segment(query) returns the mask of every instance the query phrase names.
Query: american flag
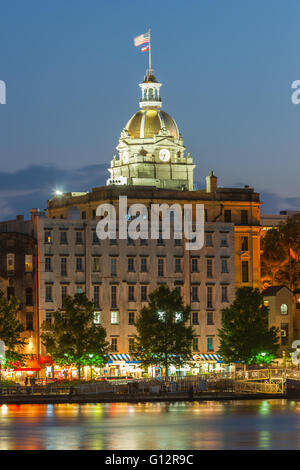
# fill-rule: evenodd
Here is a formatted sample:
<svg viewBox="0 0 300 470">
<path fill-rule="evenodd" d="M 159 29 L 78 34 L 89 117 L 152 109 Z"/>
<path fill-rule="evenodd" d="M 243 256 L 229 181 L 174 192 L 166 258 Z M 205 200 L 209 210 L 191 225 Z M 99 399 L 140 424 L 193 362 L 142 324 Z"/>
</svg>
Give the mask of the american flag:
<svg viewBox="0 0 300 470">
<path fill-rule="evenodd" d="M 141 51 L 144 52 L 149 50 L 150 49 L 149 46 L 150 45 L 146 46 L 145 46 L 141 48 Z"/>
<path fill-rule="evenodd" d="M 145 43 L 149 43 L 150 41 L 150 36 L 149 32 L 144 34 L 143 34 L 134 38 L 134 44 L 136 47 L 141 45 Z"/>
</svg>

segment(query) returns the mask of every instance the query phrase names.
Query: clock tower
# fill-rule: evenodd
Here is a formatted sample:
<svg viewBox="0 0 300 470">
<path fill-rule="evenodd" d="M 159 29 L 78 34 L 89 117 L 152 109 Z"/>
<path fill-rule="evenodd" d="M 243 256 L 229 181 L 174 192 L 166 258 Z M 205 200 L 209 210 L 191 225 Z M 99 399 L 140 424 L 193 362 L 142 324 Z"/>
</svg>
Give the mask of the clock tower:
<svg viewBox="0 0 300 470">
<path fill-rule="evenodd" d="M 157 188 L 179 190 L 193 190 L 193 171 L 195 166 L 189 153 L 185 154 L 185 148 L 182 137 L 178 130 L 177 124 L 171 116 L 161 109 L 162 103 L 160 95 L 160 88 L 162 84 L 157 81 L 150 69 L 140 86 L 142 94 L 139 104 L 140 110 L 131 117 L 122 131 L 117 148 L 118 155 L 113 157 L 109 171 L 110 177 L 107 181 L 107 185 L 152 186 Z"/>
</svg>

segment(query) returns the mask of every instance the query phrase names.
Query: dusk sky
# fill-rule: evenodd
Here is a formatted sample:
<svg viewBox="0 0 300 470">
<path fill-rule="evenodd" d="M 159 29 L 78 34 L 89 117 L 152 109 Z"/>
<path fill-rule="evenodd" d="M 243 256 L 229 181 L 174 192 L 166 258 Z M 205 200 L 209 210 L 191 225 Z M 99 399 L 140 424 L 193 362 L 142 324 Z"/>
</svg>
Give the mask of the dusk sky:
<svg viewBox="0 0 300 470">
<path fill-rule="evenodd" d="M 0 219 L 5 220 L 21 213 L 27 214 L 32 206 L 44 209 L 56 186 L 65 191 L 81 191 L 105 184 L 108 174 L 106 170 L 115 151 L 120 133 L 128 120 L 138 109 L 139 87 L 147 67 L 147 54 L 134 47 L 133 38 L 151 28 L 153 69 L 162 84 L 163 109 L 174 116 L 187 148 L 196 161 L 195 180 L 203 188 L 205 177 L 212 168 L 218 176 L 220 185 L 232 187 L 248 184 L 261 194 L 264 213 L 277 212 L 283 209 L 300 209 L 300 106 L 291 103 L 291 83 L 300 78 L 300 0 L 249 0 L 171 0 L 144 2 L 133 0 L 63 0 L 42 1 L 38 0 L 0 0 L 0 79 L 7 83 L 7 105 L 0 105 Z"/>
</svg>

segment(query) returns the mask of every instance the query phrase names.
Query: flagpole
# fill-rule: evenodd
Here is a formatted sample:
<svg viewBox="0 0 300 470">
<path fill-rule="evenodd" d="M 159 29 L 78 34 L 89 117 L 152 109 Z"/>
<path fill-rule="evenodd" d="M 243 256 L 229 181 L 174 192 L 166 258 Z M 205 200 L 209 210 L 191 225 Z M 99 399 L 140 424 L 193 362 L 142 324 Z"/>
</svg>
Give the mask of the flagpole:
<svg viewBox="0 0 300 470">
<path fill-rule="evenodd" d="M 149 73 L 151 73 L 151 31 L 149 27 Z"/>
</svg>

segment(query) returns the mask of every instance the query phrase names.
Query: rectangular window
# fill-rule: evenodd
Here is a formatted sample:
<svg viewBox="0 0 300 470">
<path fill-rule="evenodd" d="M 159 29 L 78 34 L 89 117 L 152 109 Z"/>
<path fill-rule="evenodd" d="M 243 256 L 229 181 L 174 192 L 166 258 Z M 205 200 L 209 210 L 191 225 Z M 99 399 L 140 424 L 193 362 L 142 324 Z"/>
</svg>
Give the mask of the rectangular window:
<svg viewBox="0 0 300 470">
<path fill-rule="evenodd" d="M 241 224 L 244 225 L 248 225 L 248 211 L 246 210 L 241 210 Z"/>
<path fill-rule="evenodd" d="M 26 305 L 28 306 L 32 306 L 33 304 L 33 289 L 31 288 L 26 288 Z"/>
<path fill-rule="evenodd" d="M 227 223 L 231 223 L 231 210 L 225 210 L 224 213 L 224 221 Z"/>
<path fill-rule="evenodd" d="M 196 258 L 191 258 L 191 272 L 194 273 L 199 272 L 198 269 L 198 259 Z"/>
<path fill-rule="evenodd" d="M 242 261 L 242 282 L 249 282 L 249 274 L 248 261 Z"/>
<path fill-rule="evenodd" d="M 213 287 L 211 286 L 207 286 L 207 308 L 213 308 Z"/>
<path fill-rule="evenodd" d="M 83 232 L 81 231 L 76 231 L 76 244 L 83 244 Z"/>
<path fill-rule="evenodd" d="M 117 286 L 113 286 L 115 285 L 111 286 L 111 307 L 117 307 Z"/>
<path fill-rule="evenodd" d="M 147 245 L 147 239 L 145 238 L 141 238 L 140 241 L 140 245 L 145 246 Z"/>
<path fill-rule="evenodd" d="M 25 255 L 25 272 L 33 272 L 33 259 L 32 255 Z"/>
<path fill-rule="evenodd" d="M 214 313 L 212 311 L 208 311 L 207 314 L 207 325 L 214 325 Z"/>
<path fill-rule="evenodd" d="M 128 258 L 128 272 L 135 272 L 135 262 L 134 258 Z"/>
<path fill-rule="evenodd" d="M 45 272 L 51 272 L 52 270 L 52 266 L 51 259 L 50 257 L 46 257 L 45 260 Z"/>
<path fill-rule="evenodd" d="M 175 286 L 175 291 L 176 289 L 181 296 L 182 294 L 182 290 L 180 286 Z"/>
<path fill-rule="evenodd" d="M 213 234 L 211 233 L 206 233 L 206 247 L 212 247 L 213 245 Z"/>
<path fill-rule="evenodd" d="M 111 324 L 119 324 L 119 312 L 117 311 L 111 311 Z"/>
<path fill-rule="evenodd" d="M 99 244 L 100 242 L 99 237 L 98 239 L 97 233 L 94 229 L 92 232 L 92 243 L 95 244 Z"/>
<path fill-rule="evenodd" d="M 117 276 L 117 259 L 115 258 L 111 258 L 110 261 L 110 266 L 111 276 Z"/>
<path fill-rule="evenodd" d="M 158 260 L 158 276 L 160 277 L 164 277 L 164 259 L 160 258 Z"/>
<path fill-rule="evenodd" d="M 101 324 L 101 312 L 99 311 L 95 311 L 94 314 L 94 324 L 98 324 L 97 325 Z"/>
<path fill-rule="evenodd" d="M 110 241 L 110 245 L 117 245 L 117 239 L 112 239 L 111 237 Z"/>
<path fill-rule="evenodd" d="M 92 219 L 95 220 L 96 218 L 96 209 L 92 209 Z"/>
<path fill-rule="evenodd" d="M 175 258 L 175 273 L 181 273 L 182 271 L 182 259 L 180 258 Z"/>
<path fill-rule="evenodd" d="M 26 330 L 29 331 L 33 331 L 33 313 L 26 313 Z"/>
<path fill-rule="evenodd" d="M 114 337 L 111 340 L 111 351 L 114 352 L 118 352 L 118 338 Z"/>
<path fill-rule="evenodd" d="M 61 300 L 62 308 L 65 308 L 65 299 L 67 295 L 67 286 L 62 286 L 61 289 Z"/>
<path fill-rule="evenodd" d="M 224 302 L 228 302 L 228 287 L 226 286 L 221 286 L 221 301 Z"/>
<path fill-rule="evenodd" d="M 83 292 L 83 286 L 77 286 L 76 289 L 76 294 L 82 294 Z"/>
<path fill-rule="evenodd" d="M 142 285 L 141 288 L 141 301 L 147 301 L 148 299 L 148 290 L 147 286 Z"/>
<path fill-rule="evenodd" d="M 135 313 L 134 311 L 130 311 L 129 313 L 128 311 L 128 324 L 130 325 L 134 325 L 135 321 Z"/>
<path fill-rule="evenodd" d="M 94 285 L 93 294 L 94 304 L 96 308 L 99 308 L 100 304 L 100 286 L 96 285 Z"/>
<path fill-rule="evenodd" d="M 130 286 L 132 285 L 128 286 L 128 301 L 135 301 L 135 286 Z"/>
<path fill-rule="evenodd" d="M 52 317 L 53 313 L 48 311 L 46 311 L 46 317 L 45 319 L 48 324 L 52 324 Z"/>
<path fill-rule="evenodd" d="M 208 353 L 209 351 L 213 351 L 214 347 L 213 349 L 213 337 L 208 337 L 207 340 L 207 349 Z"/>
<path fill-rule="evenodd" d="M 195 352 L 199 351 L 199 338 L 197 337 L 193 337 L 192 345 L 192 349 L 194 353 Z"/>
<path fill-rule="evenodd" d="M 93 257 L 93 272 L 100 272 L 100 257 Z"/>
<path fill-rule="evenodd" d="M 51 244 L 52 242 L 52 232 L 50 231 L 45 231 L 44 234 L 44 242 L 47 244 Z"/>
<path fill-rule="evenodd" d="M 211 259 L 207 259 L 207 278 L 213 278 L 213 260 Z"/>
<path fill-rule="evenodd" d="M 179 239 L 175 238 L 174 241 L 175 246 L 182 246 L 182 239 Z"/>
<path fill-rule="evenodd" d="M 227 247 L 228 245 L 227 234 L 223 233 L 221 235 L 221 239 L 220 243 L 221 247 Z"/>
<path fill-rule="evenodd" d="M 61 231 L 60 234 L 60 244 L 65 244 L 69 243 L 67 241 L 67 232 L 65 231 Z"/>
<path fill-rule="evenodd" d="M 82 219 L 86 219 L 86 211 L 82 211 L 81 216 Z"/>
<path fill-rule="evenodd" d="M 8 274 L 10 274 L 14 272 L 15 268 L 15 254 L 11 253 L 9 254 L 7 254 L 7 270 Z"/>
<path fill-rule="evenodd" d="M 198 292 L 198 286 L 192 286 L 191 289 L 191 301 L 193 302 L 197 302 L 199 301 Z"/>
<path fill-rule="evenodd" d="M 81 257 L 76 257 L 76 271 L 78 272 L 82 272 L 83 270 L 83 258 Z"/>
<path fill-rule="evenodd" d="M 147 258 L 141 258 L 141 272 L 147 272 Z"/>
<path fill-rule="evenodd" d="M 194 312 L 193 310 L 192 315 L 192 324 L 194 325 L 198 325 L 199 323 L 199 314 L 198 312 Z"/>
<path fill-rule="evenodd" d="M 52 297 L 52 286 L 50 285 L 46 285 L 45 290 L 45 302 L 52 302 L 53 298 Z"/>
<path fill-rule="evenodd" d="M 61 276 L 67 276 L 67 258 L 61 258 Z"/>
<path fill-rule="evenodd" d="M 243 251 L 247 251 L 249 250 L 248 243 L 248 237 L 246 236 L 244 237 L 242 237 L 241 240 L 241 250 Z"/>
<path fill-rule="evenodd" d="M 133 338 L 129 338 L 128 341 L 128 346 L 129 346 L 128 348 L 129 352 L 133 352 L 135 349 L 135 339 Z"/>
<path fill-rule="evenodd" d="M 227 273 L 229 272 L 228 267 L 228 260 L 226 259 L 221 259 L 221 273 Z"/>
</svg>

